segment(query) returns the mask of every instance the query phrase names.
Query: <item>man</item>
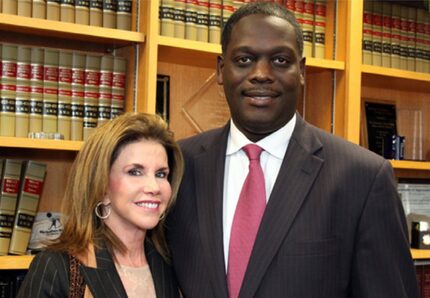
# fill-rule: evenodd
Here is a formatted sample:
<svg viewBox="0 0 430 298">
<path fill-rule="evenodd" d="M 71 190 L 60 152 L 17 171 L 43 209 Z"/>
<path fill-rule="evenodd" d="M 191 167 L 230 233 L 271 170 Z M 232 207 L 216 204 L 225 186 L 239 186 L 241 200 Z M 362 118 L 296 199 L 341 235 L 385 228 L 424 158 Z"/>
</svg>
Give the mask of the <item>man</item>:
<svg viewBox="0 0 430 298">
<path fill-rule="evenodd" d="M 184 297 L 331 297 L 419 297 L 413 263 L 410 255 L 404 215 L 389 162 L 373 153 L 314 127 L 304 121 L 295 111 L 304 83 L 305 58 L 302 57 L 303 41 L 300 29 L 291 13 L 272 3 L 251 3 L 240 8 L 228 21 L 222 34 L 222 55 L 218 59 L 217 67 L 218 83 L 223 86 L 233 120 L 225 126 L 182 141 L 181 145 L 186 163 L 186 169 L 175 208 L 168 221 L 167 230 L 173 263 Z M 263 190 L 254 192 L 254 198 L 264 197 L 266 204 L 256 231 L 246 230 L 254 225 L 254 218 L 248 214 L 240 229 L 234 224 L 241 221 L 242 210 L 254 212 L 258 207 L 242 208 L 242 194 L 249 185 L 247 175 L 254 176 L 255 164 L 247 159 L 247 144 L 256 144 L 263 150 L 257 167 L 261 166 L 264 177 L 253 180 L 252 185 L 264 180 Z M 237 245 L 236 238 L 244 235 L 250 238 Z M 247 252 L 250 239 L 251 252 Z"/>
</svg>

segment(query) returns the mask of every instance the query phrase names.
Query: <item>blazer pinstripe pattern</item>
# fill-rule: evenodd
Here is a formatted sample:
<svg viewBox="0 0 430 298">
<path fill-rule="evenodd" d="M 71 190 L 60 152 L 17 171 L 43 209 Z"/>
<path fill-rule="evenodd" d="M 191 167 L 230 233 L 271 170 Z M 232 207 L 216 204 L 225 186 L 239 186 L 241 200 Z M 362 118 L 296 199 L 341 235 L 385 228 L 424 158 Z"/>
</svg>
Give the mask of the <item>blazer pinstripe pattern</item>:
<svg viewBox="0 0 430 298">
<path fill-rule="evenodd" d="M 37 254 L 31 264 L 28 272 L 24 280 L 17 297 L 27 298 L 46 297 L 68 297 L 69 283 L 69 262 L 67 254 L 47 250 Z M 92 268 L 84 266 L 80 266 L 80 271 L 93 296 L 102 298 L 111 297 L 127 297 L 126 293 L 116 269 L 111 256 L 105 247 L 96 251 L 96 258 L 97 268 Z M 180 297 L 177 285 L 172 269 L 164 260 L 149 242 L 145 242 L 145 251 L 154 282 L 157 297 L 174 298 Z"/>
<path fill-rule="evenodd" d="M 256 297 L 328 298 L 345 297 L 419 297 L 414 268 L 409 249 L 404 212 L 397 194 L 393 172 L 389 162 L 369 151 L 309 125 L 298 114 L 297 123 L 264 214 L 240 293 L 241 298 Z M 180 142 L 186 163 L 185 174 L 176 204 L 167 222 L 167 234 L 173 260 L 173 264 L 182 293 L 188 298 L 228 297 L 223 249 L 222 214 L 223 182 L 226 146 L 229 129 L 228 125 Z"/>
</svg>

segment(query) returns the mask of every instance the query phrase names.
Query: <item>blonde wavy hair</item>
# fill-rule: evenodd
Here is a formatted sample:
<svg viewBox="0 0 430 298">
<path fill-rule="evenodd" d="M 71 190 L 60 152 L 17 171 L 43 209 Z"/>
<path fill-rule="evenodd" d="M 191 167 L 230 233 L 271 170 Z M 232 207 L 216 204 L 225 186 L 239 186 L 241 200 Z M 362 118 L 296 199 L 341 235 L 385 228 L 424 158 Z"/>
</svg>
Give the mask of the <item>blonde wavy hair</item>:
<svg viewBox="0 0 430 298">
<path fill-rule="evenodd" d="M 172 188 L 172 196 L 166 210 L 166 214 L 175 202 L 184 169 L 184 163 L 182 155 L 178 146 L 174 140 L 173 133 L 169 131 L 167 125 L 159 116 L 140 113 L 125 113 L 95 129 L 89 138 L 85 141 L 72 166 L 69 176 L 63 200 L 63 206 L 64 212 L 67 217 L 62 234 L 55 242 L 49 245 L 50 249 L 67 252 L 74 255 L 85 253 L 91 243 L 97 248 L 104 242 L 110 251 L 117 250 L 125 253 L 126 247 L 114 233 L 95 215 L 94 210 L 98 202 L 102 200 L 108 188 L 110 170 L 113 163 L 126 145 L 144 139 L 153 140 L 160 143 L 166 149 L 170 171 L 168 179 Z M 152 242 L 159 253 L 167 259 L 168 251 L 164 234 L 164 224 L 165 216 L 155 228 L 147 232 L 147 238 Z"/>
</svg>

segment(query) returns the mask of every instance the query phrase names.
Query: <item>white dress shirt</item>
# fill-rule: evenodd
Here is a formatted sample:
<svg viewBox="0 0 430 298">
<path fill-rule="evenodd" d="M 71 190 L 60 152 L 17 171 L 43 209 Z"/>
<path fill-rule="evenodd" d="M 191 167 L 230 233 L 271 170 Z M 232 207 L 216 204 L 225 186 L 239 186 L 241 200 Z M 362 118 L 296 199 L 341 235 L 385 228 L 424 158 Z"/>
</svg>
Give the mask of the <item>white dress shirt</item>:
<svg viewBox="0 0 430 298">
<path fill-rule="evenodd" d="M 230 240 L 231 228 L 235 211 L 243 184 L 249 171 L 249 160 L 245 153 L 242 149 L 245 145 L 253 143 L 238 129 L 232 121 L 230 121 L 230 129 L 227 144 L 224 179 L 223 202 L 223 233 L 224 251 L 226 270 L 228 266 L 229 240 Z M 255 143 L 264 149 L 260 157 L 260 162 L 265 178 L 266 201 L 268 201 L 277 177 L 296 122 L 295 114 L 290 121 L 285 126 L 268 136 Z"/>
</svg>

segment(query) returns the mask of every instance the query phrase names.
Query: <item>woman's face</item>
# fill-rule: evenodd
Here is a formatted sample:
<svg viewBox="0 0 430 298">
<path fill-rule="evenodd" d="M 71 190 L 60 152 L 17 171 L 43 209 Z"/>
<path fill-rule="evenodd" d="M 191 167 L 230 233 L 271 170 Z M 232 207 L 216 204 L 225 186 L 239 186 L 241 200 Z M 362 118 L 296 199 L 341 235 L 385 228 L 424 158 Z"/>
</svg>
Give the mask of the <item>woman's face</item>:
<svg viewBox="0 0 430 298">
<path fill-rule="evenodd" d="M 160 216 L 164 213 L 168 205 L 172 193 L 170 184 L 168 180 L 169 170 L 167 153 L 164 147 L 159 143 L 153 140 L 142 139 L 136 142 L 125 145 L 112 165 L 110 172 L 108 189 L 103 202 L 104 204 L 108 204 L 111 210 L 111 214 L 104 222 L 120 237 L 119 233 L 146 231 L 153 228 L 158 224 Z"/>
</svg>

